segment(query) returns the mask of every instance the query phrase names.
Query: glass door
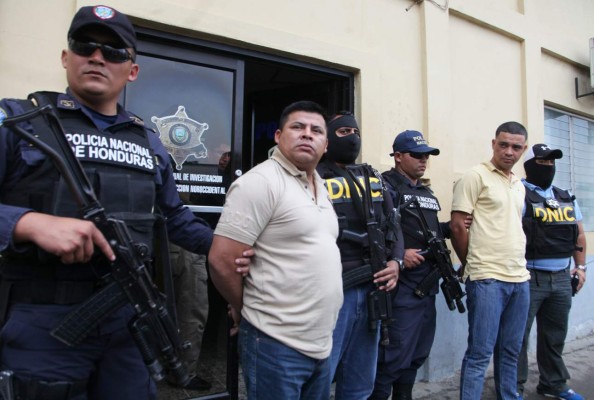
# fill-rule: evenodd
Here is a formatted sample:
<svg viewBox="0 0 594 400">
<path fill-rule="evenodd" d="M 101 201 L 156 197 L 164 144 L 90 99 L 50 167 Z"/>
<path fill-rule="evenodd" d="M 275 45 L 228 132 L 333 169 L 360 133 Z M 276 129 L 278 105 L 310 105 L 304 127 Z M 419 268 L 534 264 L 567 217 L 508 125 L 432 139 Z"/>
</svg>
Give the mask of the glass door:
<svg viewBox="0 0 594 400">
<path fill-rule="evenodd" d="M 227 189 L 234 178 L 241 175 L 242 156 L 243 62 L 239 60 L 205 53 L 188 44 L 162 38 L 139 35 L 139 54 L 136 60 L 140 67 L 138 79 L 128 85 L 122 99 L 126 108 L 140 117 L 148 127 L 154 130 L 161 140 L 171 157 L 175 178 L 180 196 L 187 206 L 214 227 L 223 205 Z M 208 306 L 208 321 L 203 321 L 205 328 L 202 340 L 197 372 L 212 385 L 209 390 L 195 391 L 173 388 L 164 383 L 158 385 L 159 399 L 216 398 L 237 398 L 238 386 L 238 369 L 236 353 L 236 340 L 228 336 L 229 330 L 225 302 L 205 277 L 203 290 L 208 292 L 208 305 L 200 304 L 200 308 Z"/>
</svg>

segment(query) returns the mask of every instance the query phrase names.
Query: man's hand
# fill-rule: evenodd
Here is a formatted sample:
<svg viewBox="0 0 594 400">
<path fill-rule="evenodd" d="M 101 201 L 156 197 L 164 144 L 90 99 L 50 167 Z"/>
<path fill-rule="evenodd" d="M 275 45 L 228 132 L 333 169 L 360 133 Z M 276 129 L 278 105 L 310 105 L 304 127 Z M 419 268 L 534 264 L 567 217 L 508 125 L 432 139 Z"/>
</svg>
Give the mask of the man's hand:
<svg viewBox="0 0 594 400">
<path fill-rule="evenodd" d="M 405 268 L 410 269 L 415 268 L 421 264 L 425 259 L 420 253 L 421 249 L 416 249 L 410 248 L 405 250 L 405 252 L 403 260 Z"/>
<path fill-rule="evenodd" d="M 466 229 L 469 229 L 473 221 L 473 217 L 472 214 L 466 214 L 463 223 L 464 221 L 464 227 L 465 225 Z"/>
<path fill-rule="evenodd" d="M 578 236 L 576 244 L 576 249 L 573 256 L 575 265 L 584 265 L 586 261 L 586 256 L 585 258 L 587 244 L 586 239 L 585 233 L 582 221 L 578 221 Z M 570 272 L 572 276 L 577 273 L 578 274 L 579 282 L 577 288 L 576 293 L 579 292 L 585 283 L 586 279 L 586 272 L 577 268 L 573 268 Z"/>
<path fill-rule="evenodd" d="M 387 262 L 386 267 L 382 270 L 374 274 L 374 283 L 381 283 L 385 282 L 385 285 L 378 286 L 380 290 L 390 291 L 390 290 L 394 289 L 397 283 L 399 275 L 399 269 L 397 261 L 392 260 Z"/>
<path fill-rule="evenodd" d="M 460 267 L 456 272 L 457 277 L 459 282 L 462 283 L 464 283 L 464 276 L 465 266 L 460 266 Z"/>
<path fill-rule="evenodd" d="M 579 279 L 579 282 L 576 289 L 576 293 L 577 293 L 581 290 L 584 285 L 586 281 L 586 275 L 585 271 L 582 270 L 577 268 L 573 268 L 570 272 L 571 277 L 572 276 L 576 273 Z"/>
<path fill-rule="evenodd" d="M 18 221 L 13 232 L 13 239 L 15 243 L 32 242 L 44 250 L 59 257 L 62 263 L 67 264 L 88 262 L 93 255 L 96 245 L 110 261 L 115 260 L 115 255 L 109 244 L 101 232 L 92 222 L 74 218 L 68 218 L 33 212 L 25 213 Z"/>
<path fill-rule="evenodd" d="M 251 259 L 255 253 L 252 247 L 242 252 L 242 257 L 235 259 L 235 263 L 237 267 L 235 271 L 245 277 L 249 274 L 249 266 Z"/>
<path fill-rule="evenodd" d="M 241 315 L 239 311 L 238 311 L 230 305 L 228 305 L 228 314 L 232 319 L 233 321 L 233 325 L 229 333 L 230 336 L 234 336 L 238 333 L 239 329 L 239 325 L 241 320 Z"/>
</svg>

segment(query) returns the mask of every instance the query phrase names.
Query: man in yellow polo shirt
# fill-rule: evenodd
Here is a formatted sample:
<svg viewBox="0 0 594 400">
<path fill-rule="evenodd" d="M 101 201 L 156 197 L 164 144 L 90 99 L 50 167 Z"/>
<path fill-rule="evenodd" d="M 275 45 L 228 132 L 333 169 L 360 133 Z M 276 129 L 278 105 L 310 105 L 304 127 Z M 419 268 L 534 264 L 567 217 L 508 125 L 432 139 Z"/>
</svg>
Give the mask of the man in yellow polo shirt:
<svg viewBox="0 0 594 400">
<path fill-rule="evenodd" d="M 492 355 L 494 354 L 495 384 L 498 398 L 506 400 L 521 398 L 516 392 L 517 359 L 521 348 L 529 305 L 529 274 L 526 268 L 525 251 L 526 241 L 521 221 L 525 192 L 522 182 L 511 170 L 526 149 L 527 133 L 525 128 L 517 122 L 508 122 L 499 126 L 492 142 L 493 156 L 490 160 L 472 168 L 455 184 L 452 208 L 452 244 L 464 267 L 464 280 L 466 284 L 469 332 L 467 349 L 462 362 L 460 400 L 475 400 L 481 398 L 485 373 Z M 463 219 L 469 214 L 473 214 L 473 223 L 467 232 Z"/>
</svg>

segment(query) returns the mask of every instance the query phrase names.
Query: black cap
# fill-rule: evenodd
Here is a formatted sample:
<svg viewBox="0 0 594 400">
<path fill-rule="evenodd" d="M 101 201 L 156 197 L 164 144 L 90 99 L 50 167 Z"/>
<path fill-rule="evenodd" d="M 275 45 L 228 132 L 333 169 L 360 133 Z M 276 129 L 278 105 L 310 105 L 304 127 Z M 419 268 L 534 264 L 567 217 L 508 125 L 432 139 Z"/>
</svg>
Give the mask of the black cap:
<svg viewBox="0 0 594 400">
<path fill-rule="evenodd" d="M 134 28 L 127 16 L 110 7 L 101 5 L 95 6 L 87 6 L 80 8 L 74 17 L 68 32 L 68 38 L 75 38 L 80 34 L 83 29 L 93 26 L 105 28 L 115 34 L 120 40 L 122 45 L 136 49 L 136 36 Z"/>
<path fill-rule="evenodd" d="M 536 159 L 549 160 L 559 159 L 563 157 L 563 152 L 559 149 L 552 149 L 546 144 L 539 143 L 541 144 L 536 144 L 530 147 L 526 153 L 525 157 L 524 162 L 526 162 L 532 159 Z"/>
</svg>

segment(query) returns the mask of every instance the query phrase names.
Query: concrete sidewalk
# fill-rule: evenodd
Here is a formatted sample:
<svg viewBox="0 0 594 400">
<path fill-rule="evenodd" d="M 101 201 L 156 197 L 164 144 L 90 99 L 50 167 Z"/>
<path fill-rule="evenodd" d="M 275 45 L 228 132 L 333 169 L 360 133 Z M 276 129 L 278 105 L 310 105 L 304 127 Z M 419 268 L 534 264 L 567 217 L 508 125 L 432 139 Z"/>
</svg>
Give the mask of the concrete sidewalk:
<svg viewBox="0 0 594 400">
<path fill-rule="evenodd" d="M 571 376 L 569 384 L 575 391 L 583 395 L 585 399 L 594 400 L 594 334 L 573 341 L 566 344 L 564 354 L 564 359 Z M 459 371 L 453 378 L 438 382 L 419 382 L 415 384 L 413 395 L 414 400 L 435 399 L 450 400 L 459 399 Z M 542 400 L 546 398 L 536 393 L 536 386 L 538 382 L 538 369 L 535 358 L 535 352 L 530 352 L 529 357 L 529 379 L 525 387 L 524 400 Z M 480 400 L 491 400 L 496 399 L 493 376 L 492 364 L 487 373 L 483 395 Z M 459 370 L 460 365 L 454 367 Z"/>
</svg>

